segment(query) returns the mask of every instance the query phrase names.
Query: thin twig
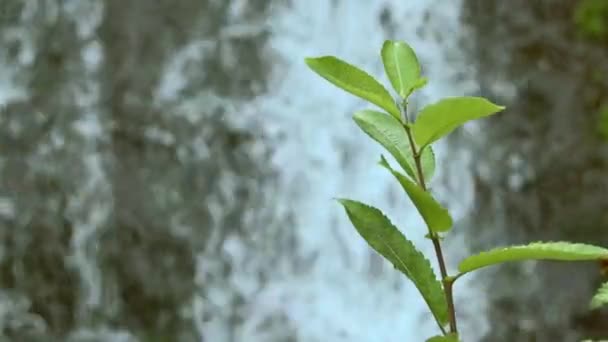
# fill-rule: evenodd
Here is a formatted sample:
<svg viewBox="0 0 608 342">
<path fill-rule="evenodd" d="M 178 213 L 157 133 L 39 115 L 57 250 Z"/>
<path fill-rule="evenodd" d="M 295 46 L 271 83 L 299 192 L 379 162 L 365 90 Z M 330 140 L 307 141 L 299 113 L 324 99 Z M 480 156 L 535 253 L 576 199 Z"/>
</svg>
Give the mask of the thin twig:
<svg viewBox="0 0 608 342">
<path fill-rule="evenodd" d="M 450 327 L 450 332 L 458 334 L 456 317 L 452 291 L 452 280 L 448 276 L 444 258 L 439 238 L 436 233 L 432 232 L 429 227 L 429 237 L 431 238 L 437 258 L 440 270 L 448 308 L 449 321 Z M 418 151 L 413 140 L 410 128 L 404 125 L 407 134 L 414 158 L 418 176 L 418 182 L 424 191 L 427 191 L 427 189 L 421 164 L 421 151 Z"/>
</svg>

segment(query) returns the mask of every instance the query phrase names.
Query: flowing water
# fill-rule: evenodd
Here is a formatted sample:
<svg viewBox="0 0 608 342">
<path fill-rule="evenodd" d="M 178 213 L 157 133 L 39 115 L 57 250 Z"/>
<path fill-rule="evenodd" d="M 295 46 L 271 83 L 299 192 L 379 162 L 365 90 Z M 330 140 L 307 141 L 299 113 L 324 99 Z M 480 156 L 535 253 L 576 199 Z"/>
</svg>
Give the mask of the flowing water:
<svg viewBox="0 0 608 342">
<path fill-rule="evenodd" d="M 204 248 L 192 247 L 196 259 L 195 284 L 203 290 L 191 296 L 180 315 L 192 319 L 194 330 L 203 341 L 318 341 L 385 342 L 420 341 L 438 332 L 417 290 L 387 263 L 374 254 L 351 226 L 334 197 L 348 197 L 379 207 L 428 255 L 436 267 L 431 244 L 424 237 L 424 224 L 389 174 L 375 164 L 383 151 L 357 128 L 351 118 L 353 111 L 371 106 L 339 91 L 306 68 L 303 57 L 329 54 L 341 57 L 386 82 L 378 52 L 384 39 L 405 40 L 415 48 L 430 83 L 410 102 L 413 110 L 447 95 L 476 94 L 475 71 L 465 61 L 462 45 L 467 43 L 459 20 L 460 0 L 443 3 L 428 0 L 406 1 L 335 1 L 319 0 L 278 2 L 262 20 L 238 20 L 248 1 L 233 0 L 220 32 L 227 39 L 242 39 L 268 31 L 264 55 L 271 61 L 267 83 L 260 95 L 233 102 L 210 91 L 188 101 L 179 99 L 188 79 L 184 65 L 212 53 L 215 42 L 196 40 L 177 50 L 166 62 L 156 91 L 155 106 L 183 101 L 171 108 L 186 121 L 201 122 L 192 109 L 198 106 L 215 107 L 229 114 L 221 119 L 227 125 L 265 137 L 249 148 L 261 161 L 270 170 L 275 190 L 271 192 L 256 191 L 250 208 L 238 209 L 245 223 L 242 233 L 220 233 L 231 225 L 221 218 L 226 202 L 221 199 L 206 202 L 211 233 L 203 240 Z M 135 339 L 129 331 L 95 325 L 86 312 L 97 310 L 111 316 L 121 310 L 117 303 L 114 307 L 106 286 L 114 275 L 106 275 L 98 251 L 104 249 L 99 234 L 111 213 L 116 189 L 111 187 L 99 147 L 105 133 L 103 112 L 94 107 L 102 93 L 98 86 L 83 81 L 89 92 L 79 95 L 79 108 L 86 108 L 74 125 L 84 138 L 82 168 L 87 176 L 68 204 L 68 212 L 89 214 L 71 216 L 75 226 L 67 258 L 80 279 L 80 297 L 76 306 L 82 328 L 70 335 L 75 342 L 96 336 L 101 341 Z M 459 221 L 466 215 L 474 199 L 468 167 L 471 157 L 465 150 L 442 142 L 435 146 L 439 167 L 431 188 Z M 484 333 L 484 323 L 467 314 L 478 310 L 483 303 L 471 300 L 474 287 L 468 278 L 457 285 L 457 301 L 462 302 L 463 333 L 469 342 Z M 102 8 L 94 2 L 68 2 L 79 20 L 78 35 L 89 37 L 100 22 Z M 98 41 L 92 41 L 81 50 L 86 72 L 95 73 L 106 58 Z M 11 66 L 4 66 L 0 97 L 4 103 L 24 95 L 16 84 L 5 85 Z M 454 260 L 464 254 L 461 234 L 447 240 L 448 267 L 454 268 Z M 226 170 L 218 184 L 219 192 L 234 200 L 232 170 Z M 209 142 L 192 140 L 196 157 L 203 160 L 214 153 Z M 187 240 L 198 241 L 197 232 L 176 222 L 172 229 Z M 229 50 L 222 50 L 223 62 L 237 73 L 241 62 Z M 152 130 L 149 135 L 161 146 L 172 144 L 177 137 Z M 7 216 L 16 215 L 9 200 L 0 207 Z M 5 311 L 27 310 L 27 303 L 16 309 L 5 309 L 14 302 L 3 300 Z M 230 272 L 222 268 L 227 259 Z M 235 172 L 247 172 L 245 165 Z M 88 205 L 97 209 L 88 213 Z"/>
<path fill-rule="evenodd" d="M 250 302 L 256 309 L 252 321 L 262 320 L 263 313 L 275 310 L 285 311 L 301 341 L 420 341 L 436 332 L 436 328 L 416 290 L 387 264 L 380 262 L 351 226 L 341 208 L 332 198 L 345 197 L 361 200 L 384 209 L 403 231 L 434 259 L 430 243 L 424 239 L 423 223 L 387 173 L 376 165 L 382 150 L 359 130 L 351 119 L 353 111 L 370 106 L 338 90 L 308 70 L 302 60 L 304 56 L 335 55 L 359 66 L 385 81 L 378 51 L 384 38 L 407 40 L 417 52 L 430 83 L 413 102 L 415 108 L 447 95 L 459 95 L 475 92 L 474 71 L 468 69 L 462 57 L 458 1 L 439 5 L 432 1 L 392 1 L 384 2 L 308 1 L 294 3 L 287 9 L 281 9 L 273 16 L 270 46 L 280 59 L 268 94 L 250 104 L 250 110 L 258 114 L 266 129 L 272 129 L 286 136 L 275 152 L 273 163 L 280 172 L 284 192 L 277 202 L 295 212 L 295 225 L 284 228 L 296 231 L 301 257 L 308 256 L 310 263 L 303 269 L 287 269 L 273 274 L 270 283 Z M 469 158 L 455 149 L 448 154 L 444 143 L 436 147 L 441 171 L 432 186 L 458 220 L 473 200 L 465 169 Z M 459 170 L 453 177 L 441 170 L 445 162 L 450 164 L 449 169 Z M 482 332 L 478 324 L 474 332 Z M 448 252 L 448 256 L 460 255 Z"/>
</svg>

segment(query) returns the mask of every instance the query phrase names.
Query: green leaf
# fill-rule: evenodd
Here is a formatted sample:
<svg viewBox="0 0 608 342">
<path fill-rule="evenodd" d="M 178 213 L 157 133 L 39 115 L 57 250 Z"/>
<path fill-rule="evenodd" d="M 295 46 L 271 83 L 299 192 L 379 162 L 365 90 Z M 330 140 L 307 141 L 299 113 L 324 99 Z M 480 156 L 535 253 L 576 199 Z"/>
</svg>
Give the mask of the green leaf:
<svg viewBox="0 0 608 342">
<path fill-rule="evenodd" d="M 373 139 L 382 145 L 392 155 L 407 174 L 413 179 L 417 179 L 415 166 L 415 162 L 410 144 L 404 127 L 397 119 L 387 114 L 371 110 L 363 110 L 355 113 L 353 119 L 362 130 Z"/>
<path fill-rule="evenodd" d="M 447 307 L 447 302 L 440 283 L 437 279 L 429 261 L 425 257 L 390 221 L 380 210 L 356 201 L 345 199 L 338 200 L 343 205 L 350 220 L 359 233 L 373 249 L 389 261 L 412 281 L 424 299 L 440 326 L 444 326 L 448 322 Z"/>
<path fill-rule="evenodd" d="M 426 340 L 426 342 L 459 342 L 458 336 L 456 334 L 452 333 L 449 334 L 445 336 L 443 336 L 441 335 L 432 337 Z"/>
<path fill-rule="evenodd" d="M 376 105 L 385 110 L 399 120 L 401 115 L 400 111 L 386 88 L 370 75 L 364 71 L 352 65 L 333 56 L 323 56 L 316 58 L 305 58 L 306 64 L 316 73 L 338 87 L 350 93 L 366 100 Z"/>
<path fill-rule="evenodd" d="M 604 282 L 592 299 L 590 305 L 591 309 L 596 309 L 607 304 L 608 304 L 608 282 Z"/>
<path fill-rule="evenodd" d="M 383 156 L 382 156 L 380 164 L 392 173 L 397 179 L 418 210 L 427 225 L 432 232 L 446 232 L 452 227 L 453 223 L 452 219 L 447 210 L 443 207 L 432 197 L 430 193 L 424 190 L 418 185 L 410 180 L 402 174 L 392 168 Z"/>
<path fill-rule="evenodd" d="M 449 97 L 427 106 L 421 110 L 412 128 L 415 141 L 421 148 L 430 144 L 448 134 L 456 128 L 469 121 L 491 115 L 504 109 L 505 107 L 497 105 L 481 97 Z"/>
<path fill-rule="evenodd" d="M 416 86 L 420 86 L 420 66 L 415 53 L 411 47 L 406 42 L 392 41 L 388 40 L 384 42 L 381 53 L 385 71 L 393 87 L 404 100 L 409 96 Z"/>
<path fill-rule="evenodd" d="M 436 164 L 435 161 L 435 155 L 433 150 L 430 145 L 422 150 L 421 159 L 421 166 L 423 171 L 423 175 L 426 183 L 427 184 L 431 181 L 434 174 Z"/>
<path fill-rule="evenodd" d="M 412 89 L 412 92 L 419 89 L 424 87 L 428 83 L 428 79 L 426 77 L 422 77 L 417 80 Z"/>
<path fill-rule="evenodd" d="M 576 261 L 587 261 L 608 258 L 608 249 L 592 245 L 576 243 L 562 242 L 535 242 L 527 245 L 513 246 L 502 248 L 498 248 L 465 258 L 459 265 L 459 271 L 463 273 L 469 272 L 484 267 L 506 262 L 528 260 Z"/>
</svg>

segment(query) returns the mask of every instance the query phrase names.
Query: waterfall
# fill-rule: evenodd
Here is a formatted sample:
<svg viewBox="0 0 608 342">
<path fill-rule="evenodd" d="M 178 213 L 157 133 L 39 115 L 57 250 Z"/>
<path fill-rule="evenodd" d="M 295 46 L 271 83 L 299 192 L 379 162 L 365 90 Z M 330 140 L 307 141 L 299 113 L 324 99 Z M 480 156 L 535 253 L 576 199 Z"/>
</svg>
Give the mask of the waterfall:
<svg viewBox="0 0 608 342">
<path fill-rule="evenodd" d="M 477 91 L 472 72 L 462 57 L 459 16 L 459 1 L 439 4 L 433 1 L 312 1 L 294 1 L 286 8 L 277 8 L 270 24 L 272 34 L 268 49 L 277 59 L 268 92 L 247 105 L 250 116 L 256 115 L 267 131 L 284 138 L 276 147 L 272 165 L 280 171 L 282 195 L 273 202 L 294 214 L 294 224 L 281 228 L 295 232 L 298 244 L 297 257 L 307 261 L 301 267 L 277 269 L 263 289 L 250 298 L 251 315 L 244 324 L 239 341 L 269 341 L 267 332 L 256 333 L 255 327 L 271 312 L 285 312 L 287 324 L 300 341 L 320 341 L 383 342 L 418 341 L 437 333 L 437 328 L 415 288 L 400 274 L 374 254 L 349 223 L 343 210 L 332 198 L 347 197 L 363 201 L 383 209 L 408 237 L 421 247 L 436 266 L 431 244 L 423 238 L 425 231 L 423 222 L 390 176 L 376 164 L 382 150 L 358 129 L 351 118 L 353 111 L 371 106 L 335 88 L 308 70 L 303 61 L 303 57 L 332 54 L 357 65 L 386 82 L 378 52 L 384 39 L 405 40 L 413 46 L 430 81 L 428 85 L 412 102 L 416 108 L 447 95 L 462 95 Z M 436 145 L 440 168 L 432 187 L 458 221 L 473 201 L 469 177 L 464 170 L 469 158 L 458 150 L 447 156 L 445 142 Z M 445 171 L 448 161 L 458 173 L 452 178 Z M 456 291 L 465 289 L 466 285 L 460 284 Z M 448 257 L 459 254 L 448 251 Z M 450 249 L 459 245 L 451 242 Z"/>
<path fill-rule="evenodd" d="M 325 341 L 374 342 L 421 341 L 439 332 L 415 286 L 368 247 L 333 198 L 348 197 L 379 207 L 437 265 L 423 222 L 391 176 L 376 164 L 383 150 L 360 130 L 350 118 L 355 110 L 373 107 L 330 85 L 305 67 L 304 57 L 332 54 L 355 64 L 388 84 L 378 53 L 384 39 L 405 40 L 416 50 L 429 84 L 409 102 L 414 110 L 445 96 L 477 93 L 475 71 L 467 64 L 462 47 L 468 43 L 460 23 L 460 1 L 403 0 L 191 1 L 160 2 L 107 0 L 35 1 L 23 6 L 16 0 L 5 2 L 21 14 L 0 26 L 0 43 L 15 49 L 0 49 L 0 138 L 22 139 L 26 146 L 29 130 L 43 131 L 25 153 L 16 147 L 0 151 L 0 195 L 0 229 L 8 234 L 0 236 L 0 270 L 15 279 L 0 279 L 0 339 L 10 336 L 38 336 L 39 340 L 94 341 L 145 341 L 152 337 L 161 340 L 219 342 Z M 430 187 L 457 221 L 465 217 L 473 202 L 468 152 L 444 141 L 434 145 L 439 167 Z M 467 277 L 456 286 L 463 336 L 471 342 L 486 328 L 483 319 L 469 315 L 484 304 L 472 299 L 476 284 Z M 453 270 L 457 258 L 465 254 L 460 233 L 445 240 L 448 267 Z M 63 186 L 40 193 L 28 184 L 34 180 Z M 264 61 L 242 61 L 252 48 L 251 55 Z M 45 19 L 54 30 L 40 24 Z"/>
</svg>

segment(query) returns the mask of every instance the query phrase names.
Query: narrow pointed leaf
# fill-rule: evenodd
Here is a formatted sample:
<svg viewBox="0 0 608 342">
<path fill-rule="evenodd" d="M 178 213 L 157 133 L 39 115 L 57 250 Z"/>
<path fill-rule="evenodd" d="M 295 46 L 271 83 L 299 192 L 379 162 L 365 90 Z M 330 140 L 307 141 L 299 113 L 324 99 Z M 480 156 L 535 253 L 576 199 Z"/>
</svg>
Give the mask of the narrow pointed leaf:
<svg viewBox="0 0 608 342">
<path fill-rule="evenodd" d="M 381 53 L 385 71 L 393 87 L 400 96 L 405 99 L 411 94 L 415 87 L 420 86 L 423 81 L 420 81 L 420 66 L 414 50 L 405 42 L 393 41 L 387 40 L 383 45 Z"/>
<path fill-rule="evenodd" d="M 362 130 L 373 139 L 382 145 L 395 159 L 407 174 L 413 179 L 417 179 L 415 168 L 415 162 L 405 129 L 401 123 L 393 117 L 384 113 L 371 110 L 363 110 L 355 113 L 353 119 Z"/>
<path fill-rule="evenodd" d="M 452 333 L 445 336 L 441 335 L 432 337 L 426 340 L 426 342 L 459 342 L 458 338 L 459 337 L 455 334 Z"/>
<path fill-rule="evenodd" d="M 376 105 L 385 110 L 399 120 L 401 114 L 392 97 L 383 85 L 370 75 L 364 71 L 352 65 L 333 56 L 323 56 L 316 58 L 305 58 L 306 64 L 316 73 L 338 87 L 350 93 L 368 101 Z"/>
<path fill-rule="evenodd" d="M 504 109 L 505 107 L 494 104 L 486 99 L 479 97 L 448 97 L 426 107 L 421 110 L 413 126 L 413 131 L 415 142 L 421 147 L 427 146 L 435 141 L 448 134 L 456 128 L 471 120 L 488 116 L 496 113 Z"/>
<path fill-rule="evenodd" d="M 592 299 L 590 305 L 591 309 L 596 309 L 607 304 L 608 304 L 608 282 L 604 282 Z"/>
<path fill-rule="evenodd" d="M 392 173 L 399 182 L 411 200 L 418 210 L 427 225 L 432 232 L 443 232 L 447 231 L 452 227 L 453 223 L 452 219 L 448 211 L 435 200 L 430 193 L 424 190 L 418 185 L 397 171 L 393 170 L 384 157 L 382 157 L 380 164 Z"/>
<path fill-rule="evenodd" d="M 608 258 L 608 249 L 592 245 L 576 243 L 562 242 L 535 242 L 530 244 L 495 249 L 465 258 L 459 265 L 459 271 L 463 273 L 469 272 L 484 267 L 506 262 L 528 260 L 576 261 L 587 261 Z"/>
<path fill-rule="evenodd" d="M 426 302 L 438 323 L 443 327 L 447 322 L 447 302 L 440 283 L 437 279 L 429 261 L 425 257 L 390 221 L 380 210 L 356 201 L 340 198 L 339 202 L 343 205 L 350 220 L 359 233 L 373 249 L 389 261 L 412 281 Z"/>
</svg>

